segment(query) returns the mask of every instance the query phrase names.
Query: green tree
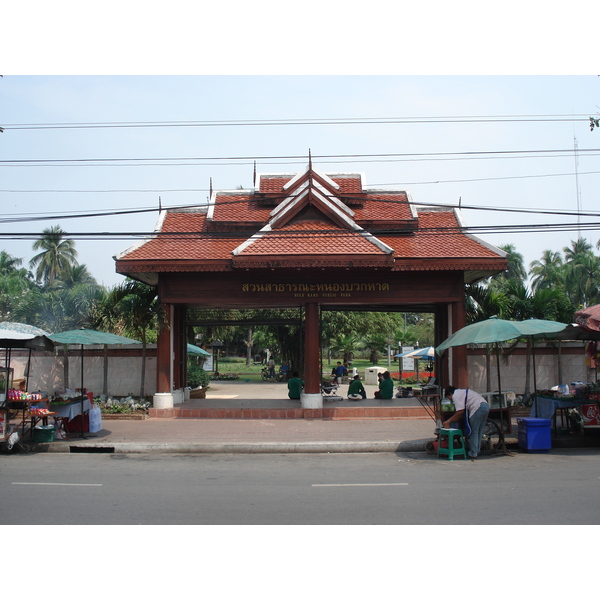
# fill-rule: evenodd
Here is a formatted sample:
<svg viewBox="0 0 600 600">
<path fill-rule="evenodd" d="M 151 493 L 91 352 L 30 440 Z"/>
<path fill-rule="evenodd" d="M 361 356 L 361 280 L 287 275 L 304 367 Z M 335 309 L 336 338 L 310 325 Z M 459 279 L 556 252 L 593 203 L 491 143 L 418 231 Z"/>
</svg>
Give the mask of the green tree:
<svg viewBox="0 0 600 600">
<path fill-rule="evenodd" d="M 527 274 L 524 264 L 523 256 L 518 252 L 513 244 L 506 244 L 499 247 L 502 250 L 507 253 L 508 266 L 507 270 L 491 277 L 488 283 L 488 286 L 493 289 L 500 290 L 510 281 L 514 281 L 514 280 L 522 282 L 526 280 Z"/>
<path fill-rule="evenodd" d="M 580 238 L 575 241 L 571 241 L 571 247 L 564 247 L 565 261 L 565 288 L 572 303 L 578 308 L 596 304 L 600 301 L 598 286 L 600 279 L 600 257 L 594 255 L 592 246 L 587 240 Z"/>
<path fill-rule="evenodd" d="M 94 317 L 96 307 L 104 292 L 103 287 L 79 285 L 71 289 L 42 290 L 33 287 L 14 309 L 14 320 L 28 323 L 42 328 L 52 333 L 56 333 L 72 329 L 93 327 Z"/>
<path fill-rule="evenodd" d="M 73 240 L 63 238 L 65 233 L 58 225 L 44 230 L 42 235 L 39 239 L 35 241 L 32 247 L 34 251 L 41 251 L 30 260 L 30 267 L 36 269 L 35 273 L 37 281 L 47 286 L 52 286 L 56 279 L 58 279 L 66 268 L 70 265 L 77 264 L 77 253 Z"/>
<path fill-rule="evenodd" d="M 35 286 L 29 271 L 19 266 L 22 264 L 22 259 L 16 258 L 4 251 L 0 251 L 0 320 L 13 320 L 13 312 Z"/>
<path fill-rule="evenodd" d="M 98 286 L 97 282 L 94 277 L 90 274 L 86 265 L 82 264 L 67 264 L 62 270 L 54 282 L 54 287 L 64 289 L 72 289 L 78 286 L 83 285 Z"/>
<path fill-rule="evenodd" d="M 530 263 L 529 275 L 531 276 L 531 283 L 533 291 L 544 289 L 552 289 L 558 287 L 564 290 L 564 277 L 565 273 L 563 259 L 560 252 L 545 249 L 540 260 L 535 260 Z"/>
<path fill-rule="evenodd" d="M 156 341 L 156 336 L 159 330 L 166 326 L 166 318 L 163 306 L 159 303 L 156 288 L 134 280 L 127 279 L 123 284 L 114 287 L 99 307 L 95 317 L 97 321 L 103 323 L 105 327 L 115 333 L 119 330 L 123 335 L 142 341 L 142 361 L 140 391 L 141 399 L 145 396 L 146 348 L 150 338 Z"/>
</svg>

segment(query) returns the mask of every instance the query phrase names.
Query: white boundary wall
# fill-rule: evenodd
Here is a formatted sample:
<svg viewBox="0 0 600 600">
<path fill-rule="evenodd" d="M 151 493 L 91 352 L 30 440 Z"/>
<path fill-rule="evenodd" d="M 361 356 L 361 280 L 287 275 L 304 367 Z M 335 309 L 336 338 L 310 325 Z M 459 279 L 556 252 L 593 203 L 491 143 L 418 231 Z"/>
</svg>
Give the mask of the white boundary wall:
<svg viewBox="0 0 600 600">
<path fill-rule="evenodd" d="M 142 356 L 129 354 L 122 356 L 108 356 L 108 394 L 114 396 L 133 396 L 139 398 L 141 386 L 141 370 Z M 32 353 L 28 389 L 31 392 L 40 390 L 53 394 L 64 389 L 64 354 L 60 348 L 57 354 L 49 354 Z M 100 396 L 103 390 L 104 372 L 104 356 L 87 356 L 84 349 L 84 387 L 96 396 Z M 157 363 L 156 356 L 146 356 L 145 386 L 143 391 L 147 397 L 156 394 L 156 375 Z M 78 351 L 77 355 L 69 354 L 69 389 L 74 390 L 81 387 L 81 359 Z M 14 378 L 23 378 L 28 359 L 27 351 L 12 351 L 11 366 L 14 370 Z M 152 345 L 152 355 L 156 346 Z"/>
<path fill-rule="evenodd" d="M 122 356 L 108 356 L 108 393 L 115 396 L 140 395 L 141 356 L 124 352 Z M 60 349 L 56 355 L 32 355 L 28 391 L 44 390 L 51 394 L 63 388 L 63 364 L 64 356 Z M 563 342 L 561 356 L 563 383 L 568 384 L 575 381 L 596 382 L 595 370 L 588 367 L 585 351 L 586 342 Z M 513 354 L 501 359 L 501 379 L 503 390 L 522 394 L 525 390 L 526 355 L 522 354 Z M 541 349 L 536 352 L 537 389 L 547 389 L 559 384 L 558 375 L 558 351 L 555 347 L 552 354 L 546 354 L 548 348 Z M 103 392 L 104 356 L 84 356 L 84 386 L 98 397 Z M 487 392 L 486 361 L 485 354 L 468 354 L 469 386 L 480 392 Z M 152 397 L 156 392 L 156 367 L 155 345 L 149 345 L 148 349 L 153 356 L 146 356 L 145 394 Z M 69 355 L 69 386 L 72 390 L 81 386 L 81 360 L 78 353 Z M 27 351 L 13 351 L 11 363 L 15 378 L 23 377 L 27 361 Z M 498 389 L 496 355 L 491 355 L 491 392 Z M 530 391 L 534 391 L 533 373 L 531 372 Z"/>
</svg>

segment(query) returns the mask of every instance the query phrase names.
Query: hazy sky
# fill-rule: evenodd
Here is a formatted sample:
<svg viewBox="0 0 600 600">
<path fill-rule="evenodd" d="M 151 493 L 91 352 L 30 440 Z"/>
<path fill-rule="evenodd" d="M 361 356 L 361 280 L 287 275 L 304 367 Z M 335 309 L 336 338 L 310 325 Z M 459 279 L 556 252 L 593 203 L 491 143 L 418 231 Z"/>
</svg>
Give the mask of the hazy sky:
<svg viewBox="0 0 600 600">
<path fill-rule="evenodd" d="M 478 235 L 494 245 L 513 243 L 528 264 L 546 249 L 559 251 L 579 235 L 574 224 L 599 221 L 595 215 L 578 217 L 575 211 L 594 212 L 600 178 L 600 131 L 590 132 L 588 116 L 599 113 L 600 79 L 593 71 L 592 34 L 581 15 L 541 16 L 532 3 L 507 4 L 490 29 L 474 3 L 459 3 L 453 11 L 442 7 L 429 17 L 430 2 L 383 19 L 376 9 L 390 3 L 372 3 L 372 15 L 350 3 L 323 2 L 272 12 L 273 3 L 262 2 L 228 13 L 227 5 L 194 13 L 177 1 L 169 13 L 151 11 L 152 3 L 120 2 L 119 20 L 110 20 L 110 1 L 104 12 L 73 20 L 76 3 L 58 2 L 70 16 L 70 27 L 43 5 L 27 29 L 12 29 L 0 44 L 0 55 L 9 55 L 0 84 L 0 184 L 0 248 L 27 261 L 32 257 L 32 239 L 21 239 L 58 223 L 67 233 L 107 232 L 104 242 L 75 238 L 80 260 L 102 284 L 113 285 L 123 280 L 114 271 L 114 255 L 137 241 L 128 234 L 153 231 L 160 199 L 163 207 L 206 203 L 210 189 L 252 187 L 254 161 L 258 172 L 294 172 L 305 167 L 310 149 L 315 167 L 325 172 L 362 171 L 369 186 L 409 189 L 415 202 L 461 205 L 466 226 L 494 225 L 494 230 Z M 500 225 L 567 223 L 569 231 L 506 232 Z M 458 5 L 471 9 L 469 23 L 456 18 Z M 11 7 L 16 23 L 27 15 L 26 7 Z M 595 244 L 600 234 L 594 229 L 581 234 Z M 117 214 L 132 209 L 155 209 L 142 214 Z M 570 211 L 570 215 L 545 214 L 541 211 Z M 519 19 L 511 19 L 511 7 L 518 7 Z M 561 26 L 561 51 L 556 43 Z"/>
</svg>

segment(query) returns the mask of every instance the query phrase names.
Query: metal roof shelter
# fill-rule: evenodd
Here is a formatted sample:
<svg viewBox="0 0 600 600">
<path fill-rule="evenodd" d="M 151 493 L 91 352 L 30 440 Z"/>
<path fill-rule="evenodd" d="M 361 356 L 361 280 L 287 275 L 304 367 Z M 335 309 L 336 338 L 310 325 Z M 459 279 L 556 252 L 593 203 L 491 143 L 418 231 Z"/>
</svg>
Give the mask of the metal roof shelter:
<svg viewBox="0 0 600 600">
<path fill-rule="evenodd" d="M 159 298 L 167 307 L 171 326 L 159 334 L 157 390 L 165 395 L 185 385 L 185 372 L 175 366 L 184 364 L 186 311 L 201 308 L 298 308 L 303 311 L 305 328 L 304 369 L 305 392 L 302 399 L 303 407 L 321 407 L 319 360 L 319 315 L 324 310 L 371 310 L 433 312 L 436 318 L 436 345 L 465 324 L 464 286 L 507 269 L 506 253 L 467 233 L 459 210 L 438 206 L 416 205 L 408 189 L 369 189 L 362 173 L 321 173 L 310 163 L 300 173 L 256 175 L 253 190 L 214 191 L 207 206 L 190 209 L 166 209 L 161 212 L 153 235 L 116 255 L 116 272 L 158 287 Z M 466 382 L 466 350 L 457 348 L 451 353 L 458 359 L 444 365 L 455 386 Z"/>
</svg>

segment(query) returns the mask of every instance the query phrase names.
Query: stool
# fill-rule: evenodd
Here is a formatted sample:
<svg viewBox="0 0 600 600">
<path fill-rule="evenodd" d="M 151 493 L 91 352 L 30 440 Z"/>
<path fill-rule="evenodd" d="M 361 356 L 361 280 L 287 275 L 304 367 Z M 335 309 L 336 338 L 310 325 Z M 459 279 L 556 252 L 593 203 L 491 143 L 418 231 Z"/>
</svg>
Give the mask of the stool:
<svg viewBox="0 0 600 600">
<path fill-rule="evenodd" d="M 460 456 L 462 455 L 465 460 L 467 459 L 465 444 L 465 440 L 461 429 L 451 429 L 439 428 L 438 453 L 438 458 L 442 455 L 448 455 L 448 460 L 452 461 L 455 455 Z M 442 440 L 447 441 L 448 448 L 442 448 Z M 455 439 L 459 442 L 460 446 L 456 448 L 454 443 Z"/>
</svg>

